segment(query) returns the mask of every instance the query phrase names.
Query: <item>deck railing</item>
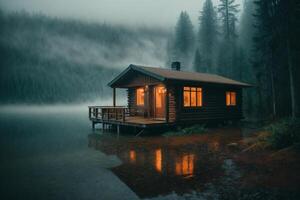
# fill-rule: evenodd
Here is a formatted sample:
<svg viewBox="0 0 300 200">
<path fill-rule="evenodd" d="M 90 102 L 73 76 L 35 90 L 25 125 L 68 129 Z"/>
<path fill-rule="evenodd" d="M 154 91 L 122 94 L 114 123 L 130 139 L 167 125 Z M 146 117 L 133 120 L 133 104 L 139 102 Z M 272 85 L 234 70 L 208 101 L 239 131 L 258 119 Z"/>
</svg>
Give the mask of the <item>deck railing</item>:
<svg viewBox="0 0 300 200">
<path fill-rule="evenodd" d="M 103 121 L 113 121 L 111 120 L 121 121 L 125 122 L 125 117 L 128 116 L 129 116 L 129 110 L 127 107 L 123 106 L 89 106 L 89 118 Z"/>
</svg>

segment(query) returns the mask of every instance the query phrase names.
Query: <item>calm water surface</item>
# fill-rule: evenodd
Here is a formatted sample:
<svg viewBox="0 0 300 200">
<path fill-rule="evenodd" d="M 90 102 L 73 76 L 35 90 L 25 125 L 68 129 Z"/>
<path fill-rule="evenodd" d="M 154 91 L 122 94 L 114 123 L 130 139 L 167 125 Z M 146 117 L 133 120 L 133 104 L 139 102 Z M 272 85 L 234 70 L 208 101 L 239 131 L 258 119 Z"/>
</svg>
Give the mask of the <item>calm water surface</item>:
<svg viewBox="0 0 300 200">
<path fill-rule="evenodd" d="M 249 131 L 238 128 L 226 128 L 211 130 L 208 135 L 200 135 L 173 137 L 135 137 L 131 135 L 119 136 L 98 131 L 92 132 L 87 116 L 86 106 L 76 107 L 48 107 L 20 108 L 20 109 L 1 108 L 0 115 L 0 154 L 1 196 L 5 199 L 101 199 L 105 200 L 114 199 L 219 199 L 240 199 L 241 195 L 239 188 L 241 184 L 240 180 L 245 173 L 236 162 L 236 149 L 228 148 L 228 144 L 241 140 Z M 253 199 L 253 194 L 258 195 L 259 199 L 271 198 L 273 190 L 260 190 L 252 185 L 250 189 L 250 195 L 248 199 Z M 257 194 L 251 190 L 258 190 Z"/>
<path fill-rule="evenodd" d="M 109 155 L 116 155 L 122 160 L 122 164 L 113 168 L 112 171 L 140 197 L 154 197 L 160 195 L 165 195 L 174 192 L 178 194 L 190 193 L 195 190 L 201 191 L 204 187 L 204 185 L 222 177 L 227 173 L 225 165 L 231 167 L 232 161 L 230 158 L 230 153 L 226 147 L 228 143 L 241 140 L 242 136 L 240 129 L 227 129 L 223 132 L 214 132 L 211 136 L 201 135 L 169 137 L 145 137 L 141 138 L 131 137 L 122 137 L 93 134 L 89 135 L 89 146 Z"/>
</svg>

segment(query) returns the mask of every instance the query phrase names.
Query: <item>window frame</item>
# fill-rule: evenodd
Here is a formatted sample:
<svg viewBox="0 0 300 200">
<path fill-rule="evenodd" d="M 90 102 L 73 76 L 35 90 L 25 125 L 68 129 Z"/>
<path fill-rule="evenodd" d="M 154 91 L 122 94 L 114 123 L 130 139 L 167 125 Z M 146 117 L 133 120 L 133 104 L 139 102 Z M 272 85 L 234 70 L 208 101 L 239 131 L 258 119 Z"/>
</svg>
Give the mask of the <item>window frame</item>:
<svg viewBox="0 0 300 200">
<path fill-rule="evenodd" d="M 225 105 L 228 107 L 233 107 L 237 106 L 237 92 L 235 91 L 226 91 L 225 94 Z M 229 103 L 228 100 L 228 94 L 229 96 Z M 234 101 L 232 100 L 234 99 Z M 234 98 L 233 97 L 234 95 Z"/>
<path fill-rule="evenodd" d="M 135 90 L 136 106 L 139 107 L 144 107 L 145 105 L 145 88 L 143 87 L 137 87 Z M 138 90 L 143 90 L 143 96 L 144 94 L 143 103 L 141 104 L 138 103 Z"/>
<path fill-rule="evenodd" d="M 203 108 L 203 87 L 199 86 L 183 86 L 182 89 L 182 98 L 183 100 L 181 104 L 182 108 L 187 109 L 199 109 Z M 184 99 L 185 97 L 185 92 L 189 92 L 189 105 L 185 105 Z M 191 105 L 192 103 L 192 93 L 196 93 L 194 94 L 196 98 L 195 99 L 195 104 L 197 105 L 193 106 Z M 199 102 L 200 105 L 198 105 L 198 94 L 200 94 L 201 100 Z"/>
</svg>

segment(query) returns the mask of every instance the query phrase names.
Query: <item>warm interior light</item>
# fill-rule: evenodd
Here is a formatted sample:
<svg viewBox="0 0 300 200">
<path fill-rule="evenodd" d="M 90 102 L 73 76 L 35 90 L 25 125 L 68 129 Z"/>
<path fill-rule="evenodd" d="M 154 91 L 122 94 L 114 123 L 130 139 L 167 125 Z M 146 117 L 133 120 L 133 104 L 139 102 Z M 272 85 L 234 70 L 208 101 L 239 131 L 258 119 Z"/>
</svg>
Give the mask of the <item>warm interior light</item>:
<svg viewBox="0 0 300 200">
<path fill-rule="evenodd" d="M 165 88 L 163 87 L 156 87 L 155 91 L 156 90 L 157 91 L 155 96 L 155 100 L 156 108 L 162 108 L 163 106 L 163 101 L 165 93 Z"/>
<path fill-rule="evenodd" d="M 235 92 L 231 92 L 231 96 L 230 94 L 231 98 L 231 105 L 236 105 L 236 93 Z"/>
<path fill-rule="evenodd" d="M 190 106 L 190 92 L 188 91 L 184 91 L 184 106 L 186 107 Z"/>
<path fill-rule="evenodd" d="M 226 92 L 226 105 L 229 106 L 230 104 L 230 92 Z"/>
<path fill-rule="evenodd" d="M 192 89 L 191 94 L 191 106 L 195 107 L 196 105 L 197 101 L 196 97 L 197 99 L 196 93 L 196 89 L 194 92 Z"/>
<path fill-rule="evenodd" d="M 192 87 L 184 87 L 183 95 L 184 101 L 184 107 L 201 107 L 202 105 L 202 88 Z"/>
<path fill-rule="evenodd" d="M 235 106 L 236 104 L 236 92 L 226 92 L 226 105 L 229 106 Z"/>
<path fill-rule="evenodd" d="M 139 88 L 137 89 L 136 90 L 136 102 L 138 106 L 143 106 L 144 104 L 144 98 L 145 100 L 144 96 L 145 96 L 144 88 Z"/>
<path fill-rule="evenodd" d="M 202 106 L 202 88 L 197 88 L 197 105 L 198 107 Z"/>
</svg>

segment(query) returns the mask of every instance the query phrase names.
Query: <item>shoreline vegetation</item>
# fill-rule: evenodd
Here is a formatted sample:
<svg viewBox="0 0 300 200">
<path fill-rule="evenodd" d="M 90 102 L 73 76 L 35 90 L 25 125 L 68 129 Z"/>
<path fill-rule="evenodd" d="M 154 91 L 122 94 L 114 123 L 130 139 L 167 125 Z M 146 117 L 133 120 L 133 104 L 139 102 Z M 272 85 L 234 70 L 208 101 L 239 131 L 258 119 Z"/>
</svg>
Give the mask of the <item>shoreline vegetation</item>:
<svg viewBox="0 0 300 200">
<path fill-rule="evenodd" d="M 257 130 L 257 132 L 242 141 L 241 144 L 247 148 L 243 150 L 246 151 L 269 150 L 275 150 L 280 151 L 284 149 L 291 148 L 300 149 L 300 137 L 299 133 L 300 127 L 300 122 L 299 118 L 285 118 L 277 121 L 272 122 L 265 126 Z"/>
<path fill-rule="evenodd" d="M 279 151 L 287 148 L 290 149 L 295 149 L 300 150 L 300 137 L 299 133 L 300 127 L 300 118 L 284 118 L 276 121 L 270 122 L 254 131 L 251 135 L 247 136 L 237 144 L 227 144 L 230 146 L 238 146 L 243 147 L 244 152 L 248 151 L 271 150 L 277 150 Z M 188 126 L 183 128 L 179 126 L 176 130 L 168 131 L 162 134 L 164 137 L 180 136 L 196 134 L 209 134 L 209 130 L 205 124 L 195 124 L 197 125 Z"/>
<path fill-rule="evenodd" d="M 242 139 L 235 142 L 229 140 L 227 144 L 225 142 L 224 156 L 235 163 L 241 176 L 236 180 L 230 182 L 224 186 L 220 186 L 219 194 L 226 199 L 234 199 L 231 197 L 236 197 L 236 199 L 298 199 L 299 195 L 299 188 L 300 174 L 299 170 L 300 156 L 300 138 L 299 134 L 300 126 L 300 122 L 298 118 L 286 118 L 270 122 L 259 128 L 251 128 L 250 133 L 246 134 Z M 212 129 L 210 130 L 203 126 L 197 125 L 187 128 L 181 129 L 175 133 L 169 132 L 162 135 L 169 137 L 175 136 L 202 135 L 205 137 L 216 131 Z M 228 128 L 224 126 L 225 130 Z"/>
<path fill-rule="evenodd" d="M 272 163 L 277 165 L 270 167 L 279 170 L 281 165 L 282 170 L 289 170 L 290 165 L 295 165 L 300 162 L 300 118 L 284 118 L 269 123 L 259 128 L 252 129 L 250 134 L 246 134 L 240 141 L 232 143 L 227 143 L 227 149 L 235 153 L 238 160 L 251 160 L 256 163 L 258 162 L 262 165 L 268 165 Z M 213 131 L 209 129 L 206 125 L 201 125 L 197 125 L 189 126 L 190 127 L 181 128 L 181 127 L 176 130 L 163 133 L 162 136 L 166 137 L 170 137 L 194 135 L 208 135 Z M 257 160 L 262 159 L 259 161 Z"/>
</svg>

